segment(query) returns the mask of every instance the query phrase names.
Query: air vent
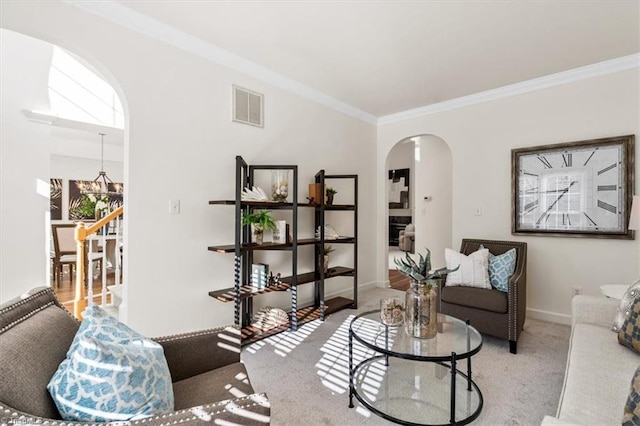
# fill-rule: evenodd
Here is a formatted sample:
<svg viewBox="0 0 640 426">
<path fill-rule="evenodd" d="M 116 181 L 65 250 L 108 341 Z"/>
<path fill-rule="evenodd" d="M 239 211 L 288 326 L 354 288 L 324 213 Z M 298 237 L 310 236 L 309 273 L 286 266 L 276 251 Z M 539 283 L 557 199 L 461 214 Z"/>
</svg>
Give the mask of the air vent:
<svg viewBox="0 0 640 426">
<path fill-rule="evenodd" d="M 259 127 L 263 127 L 263 95 L 234 85 L 233 88 L 233 121 L 251 125 Z"/>
</svg>

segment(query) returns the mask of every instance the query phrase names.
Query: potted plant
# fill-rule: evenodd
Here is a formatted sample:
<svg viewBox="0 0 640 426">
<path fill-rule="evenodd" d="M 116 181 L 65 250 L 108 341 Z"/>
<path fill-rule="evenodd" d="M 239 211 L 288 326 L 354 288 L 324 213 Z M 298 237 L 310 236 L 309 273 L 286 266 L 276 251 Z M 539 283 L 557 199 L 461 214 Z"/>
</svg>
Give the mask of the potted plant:
<svg viewBox="0 0 640 426">
<path fill-rule="evenodd" d="M 426 338 L 433 338 L 437 333 L 437 295 L 435 289 L 438 284 L 438 280 L 447 274 L 458 270 L 459 266 L 453 269 L 441 268 L 432 272 L 431 270 L 430 251 L 427 247 L 425 255 L 418 254 L 419 258 L 417 263 L 407 252 L 404 258 L 393 258 L 398 271 L 411 279 L 410 287 L 407 291 L 405 297 L 405 330 L 411 337 Z"/>
<path fill-rule="evenodd" d="M 242 226 L 251 225 L 257 244 L 262 245 L 263 241 L 264 230 L 276 230 L 276 224 L 269 211 L 263 209 L 256 212 L 250 213 L 243 213 L 242 218 Z"/>
<path fill-rule="evenodd" d="M 328 270 L 329 260 L 329 254 L 336 250 L 330 245 L 325 245 L 322 250 L 323 258 L 323 264 L 325 274 Z"/>
<path fill-rule="evenodd" d="M 332 205 L 333 203 L 333 199 L 334 195 L 338 192 L 333 188 L 328 186 L 326 189 L 327 203 L 327 205 Z"/>
</svg>

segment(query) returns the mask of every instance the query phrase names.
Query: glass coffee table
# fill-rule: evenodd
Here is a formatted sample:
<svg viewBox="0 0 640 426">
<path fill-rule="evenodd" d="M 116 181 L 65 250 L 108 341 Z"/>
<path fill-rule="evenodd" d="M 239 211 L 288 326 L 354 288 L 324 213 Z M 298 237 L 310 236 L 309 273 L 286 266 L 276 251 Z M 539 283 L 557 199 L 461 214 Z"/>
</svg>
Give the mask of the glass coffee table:
<svg viewBox="0 0 640 426">
<path fill-rule="evenodd" d="M 482 393 L 472 378 L 471 357 L 479 352 L 482 346 L 482 335 L 468 323 L 448 315 L 438 314 L 438 334 L 433 339 L 417 339 L 406 334 L 403 325 L 396 327 L 386 326 L 380 322 L 380 310 L 361 313 L 351 321 L 349 331 L 349 407 L 353 408 L 353 397 L 357 398 L 367 409 L 388 420 L 405 425 L 425 425 L 468 424 L 478 417 L 483 407 Z M 466 372 L 460 371 L 461 360 L 466 360 Z"/>
</svg>

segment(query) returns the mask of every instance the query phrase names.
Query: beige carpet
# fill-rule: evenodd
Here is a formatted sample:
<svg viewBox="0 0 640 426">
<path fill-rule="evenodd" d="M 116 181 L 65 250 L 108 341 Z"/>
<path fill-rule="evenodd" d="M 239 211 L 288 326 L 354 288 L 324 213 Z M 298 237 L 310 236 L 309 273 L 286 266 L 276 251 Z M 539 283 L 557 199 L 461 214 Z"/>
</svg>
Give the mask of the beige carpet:
<svg viewBox="0 0 640 426">
<path fill-rule="evenodd" d="M 295 333 L 282 333 L 249 346 L 241 353 L 255 390 L 267 393 L 272 405 L 272 425 L 387 425 L 391 423 L 367 411 L 356 402 L 356 408 L 348 409 L 348 323 L 356 311 L 344 310 L 331 316 L 323 323 L 317 321 L 304 325 Z M 473 425 L 539 425 L 545 414 L 555 415 L 563 380 L 570 327 L 529 319 L 519 340 L 517 356 L 509 353 L 508 342 L 486 337 L 481 351 L 473 357 L 472 367 L 475 381 L 483 393 L 484 401 L 483 411 Z M 359 312 L 378 308 L 380 298 L 389 293 L 403 294 L 391 289 L 373 289 L 361 293 Z"/>
</svg>

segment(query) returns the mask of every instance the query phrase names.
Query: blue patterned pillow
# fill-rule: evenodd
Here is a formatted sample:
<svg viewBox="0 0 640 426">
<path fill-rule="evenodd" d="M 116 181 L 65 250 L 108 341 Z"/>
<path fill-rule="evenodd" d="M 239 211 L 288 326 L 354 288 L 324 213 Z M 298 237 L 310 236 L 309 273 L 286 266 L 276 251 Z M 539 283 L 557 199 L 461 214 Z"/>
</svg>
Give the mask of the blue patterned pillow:
<svg viewBox="0 0 640 426">
<path fill-rule="evenodd" d="M 508 292 L 508 286 L 509 278 L 515 273 L 516 259 L 516 250 L 513 248 L 502 254 L 497 256 L 489 253 L 489 279 L 492 286 L 498 290 L 504 292 Z M 484 249 L 483 245 L 480 245 L 479 249 Z"/>
<path fill-rule="evenodd" d="M 164 414 L 173 411 L 174 401 L 171 378 L 162 347 L 156 343 L 139 334 L 110 316 L 96 305 L 91 305 L 85 312 L 84 319 L 71 345 L 66 357 L 50 381 L 47 387 L 63 419 L 67 421 L 97 422 L 116 421 L 124 421 L 149 416 Z"/>
</svg>

